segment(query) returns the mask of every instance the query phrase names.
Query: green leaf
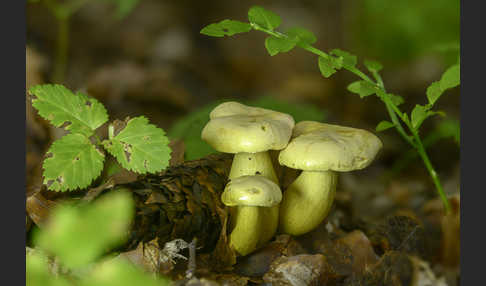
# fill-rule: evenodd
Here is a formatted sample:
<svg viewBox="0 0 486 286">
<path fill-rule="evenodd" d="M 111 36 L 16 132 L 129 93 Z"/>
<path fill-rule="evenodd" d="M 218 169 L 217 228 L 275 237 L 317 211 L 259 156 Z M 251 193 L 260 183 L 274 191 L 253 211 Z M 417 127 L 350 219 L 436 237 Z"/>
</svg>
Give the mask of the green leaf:
<svg viewBox="0 0 486 286">
<path fill-rule="evenodd" d="M 265 42 L 265 46 L 268 52 L 271 56 L 273 56 L 281 52 L 287 52 L 294 48 L 297 42 L 292 40 L 279 38 L 272 36 L 266 38 Z"/>
<path fill-rule="evenodd" d="M 147 118 L 141 116 L 129 120 L 126 123 L 117 134 L 111 134 L 109 140 L 103 140 L 103 145 L 117 160 L 125 169 L 140 173 L 154 173 L 165 169 L 169 164 L 171 150 L 168 146 L 169 141 L 163 130 L 149 123 Z M 114 130 L 114 125 L 110 124 L 109 130 Z"/>
<path fill-rule="evenodd" d="M 460 66 L 461 65 L 457 64 L 450 67 L 445 71 L 440 80 L 440 86 L 443 91 L 447 89 L 455 87 L 459 85 L 460 83 Z"/>
<path fill-rule="evenodd" d="M 310 45 L 316 42 L 317 40 L 316 36 L 310 31 L 306 29 L 298 27 L 294 27 L 287 30 L 287 34 L 289 38 L 294 39 L 299 45 L 306 44 Z"/>
<path fill-rule="evenodd" d="M 357 57 L 345 51 L 338 49 L 334 49 L 329 53 L 336 56 L 342 59 L 343 66 L 349 68 L 350 68 L 354 67 L 357 63 Z"/>
<path fill-rule="evenodd" d="M 281 17 L 276 14 L 259 6 L 254 6 L 249 9 L 248 14 L 248 18 L 250 22 L 250 23 L 255 24 L 263 28 L 268 30 L 272 30 L 278 27 L 279 26 L 281 22 Z"/>
<path fill-rule="evenodd" d="M 398 106 L 405 102 L 404 101 L 403 97 L 394 94 L 388 93 L 387 95 L 390 99 L 393 104 L 397 106 Z"/>
<path fill-rule="evenodd" d="M 338 70 L 342 67 L 342 60 L 340 59 L 335 59 L 331 57 L 327 58 L 320 56 L 318 59 L 318 63 L 319 69 L 321 73 L 324 77 L 328 78 Z"/>
<path fill-rule="evenodd" d="M 429 107 L 420 105 L 419 106 L 418 103 L 412 111 L 411 116 L 411 120 L 412 126 L 416 129 L 418 129 L 424 120 L 428 117 L 437 113 L 434 112 L 429 110 Z"/>
<path fill-rule="evenodd" d="M 460 65 L 456 64 L 448 68 L 443 74 L 440 80 L 436 82 L 434 82 L 427 88 L 426 93 L 428 101 L 430 106 L 434 105 L 437 100 L 438 100 L 445 90 L 458 86 L 460 83 Z"/>
<path fill-rule="evenodd" d="M 360 99 L 365 97 L 373 94 L 377 92 L 377 91 L 376 87 L 369 83 L 363 80 L 359 81 L 357 81 L 352 83 L 348 85 L 347 89 L 351 92 L 355 93 L 360 95 Z"/>
<path fill-rule="evenodd" d="M 62 85 L 44 84 L 46 85 L 37 85 L 30 88 L 28 93 L 35 97 L 32 100 L 32 106 L 38 110 L 40 116 L 47 120 L 56 127 L 60 127 L 64 125 L 64 129 L 73 132 L 81 133 L 87 136 L 93 135 L 95 129 L 99 127 L 108 120 L 108 115 L 106 110 L 103 105 L 94 98 L 90 98 L 81 93 L 74 94 Z"/>
<path fill-rule="evenodd" d="M 379 132 L 386 130 L 395 126 L 392 122 L 386 121 L 381 121 L 376 127 L 376 131 Z"/>
<path fill-rule="evenodd" d="M 42 231 L 34 233 L 34 240 L 35 244 L 57 256 L 67 267 L 72 268 L 82 267 L 98 258 L 108 250 L 118 246 L 126 240 L 126 236 L 132 219 L 134 214 L 134 204 L 130 193 L 118 190 L 102 196 L 93 203 L 75 206 L 66 204 L 63 204 L 55 208 L 50 215 L 50 219 L 46 227 Z"/>
<path fill-rule="evenodd" d="M 369 71 L 372 72 L 379 72 L 383 68 L 382 64 L 376 61 L 370 60 L 364 60 L 364 64 Z"/>
<path fill-rule="evenodd" d="M 164 278 L 159 278 L 163 276 L 153 276 L 136 267 L 130 262 L 120 258 L 116 258 L 107 262 L 103 263 L 94 269 L 80 284 L 80 286 L 131 286 L 135 285 L 152 286 L 160 286 L 169 285 L 169 280 Z"/>
<path fill-rule="evenodd" d="M 440 82 L 436 81 L 438 82 L 434 82 L 427 88 L 426 93 L 429 104 L 432 105 L 439 99 L 443 92 Z"/>
<path fill-rule="evenodd" d="M 87 137 L 81 134 L 69 134 L 53 142 L 47 153 L 47 158 L 44 160 L 43 167 L 44 184 L 46 184 L 50 190 L 61 191 L 72 190 L 78 188 L 84 188 L 89 186 L 94 179 L 100 175 L 103 168 L 104 154 L 97 149 L 90 141 Z"/>
<path fill-rule="evenodd" d="M 224 20 L 217 23 L 211 24 L 203 28 L 200 32 L 202 34 L 215 37 L 231 36 L 235 34 L 247 32 L 251 30 L 251 24 L 232 20 Z"/>
<path fill-rule="evenodd" d="M 294 48 L 296 45 L 300 45 L 311 44 L 315 42 L 316 38 L 313 33 L 303 28 L 295 27 L 288 30 L 286 38 L 280 38 L 273 36 L 267 37 L 265 42 L 265 46 L 267 50 L 271 56 L 278 54 L 280 52 L 287 52 Z"/>
</svg>

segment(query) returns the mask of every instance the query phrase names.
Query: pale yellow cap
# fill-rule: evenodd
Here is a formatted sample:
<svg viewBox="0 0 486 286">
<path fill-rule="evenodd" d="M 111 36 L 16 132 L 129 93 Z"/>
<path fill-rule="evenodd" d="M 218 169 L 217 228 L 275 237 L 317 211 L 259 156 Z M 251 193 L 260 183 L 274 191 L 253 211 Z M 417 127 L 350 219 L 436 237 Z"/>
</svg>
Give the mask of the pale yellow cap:
<svg viewBox="0 0 486 286">
<path fill-rule="evenodd" d="M 293 138 L 285 149 L 280 152 L 279 157 L 279 163 L 291 168 L 309 171 L 351 171 L 365 168 L 372 162 L 375 156 L 382 146 L 380 139 L 372 133 L 365 130 L 310 121 L 303 121 L 296 124 L 292 136 Z"/>
<path fill-rule="evenodd" d="M 271 207 L 280 203 L 282 199 L 282 194 L 279 186 L 269 179 L 260 175 L 252 175 L 250 176 L 243 176 L 232 179 L 226 186 L 224 191 L 221 196 L 221 199 L 224 204 L 228 206 L 252 206 Z"/>
<path fill-rule="evenodd" d="M 253 153 L 271 150 L 280 150 L 286 147 L 292 134 L 292 130 L 295 124 L 293 117 L 287 114 L 266 109 L 248 106 L 235 102 L 226 102 L 217 106 L 210 114 L 210 120 L 204 128 L 201 135 L 202 139 L 218 151 L 228 153 L 238 153 L 242 152 Z"/>
</svg>

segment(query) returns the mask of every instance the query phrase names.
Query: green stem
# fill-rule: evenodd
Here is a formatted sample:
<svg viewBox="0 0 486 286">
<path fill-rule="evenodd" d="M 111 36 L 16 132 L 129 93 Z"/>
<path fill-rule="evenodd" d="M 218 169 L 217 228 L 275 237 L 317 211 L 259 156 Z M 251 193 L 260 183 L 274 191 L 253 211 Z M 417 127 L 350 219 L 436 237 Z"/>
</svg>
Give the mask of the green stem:
<svg viewBox="0 0 486 286">
<path fill-rule="evenodd" d="M 54 82 L 62 83 L 65 75 L 68 59 L 69 41 L 70 17 L 88 2 L 93 0 L 77 0 L 61 4 L 54 0 L 44 0 L 44 2 L 49 11 L 55 16 L 58 21 L 58 30 L 56 46 L 56 56 L 52 78 L 53 83 Z"/>
<path fill-rule="evenodd" d="M 426 167 L 433 181 L 439 195 L 444 205 L 445 209 L 445 213 L 448 214 L 450 211 L 450 205 L 448 200 L 445 194 L 437 174 L 429 158 L 423 145 L 422 141 L 421 141 L 417 131 L 413 129 L 412 133 L 417 143 L 416 148 Z"/>
<path fill-rule="evenodd" d="M 377 72 L 372 72 L 375 81 L 374 81 L 364 73 L 355 67 L 349 66 L 344 66 L 343 68 L 358 76 L 363 80 L 377 86 L 383 93 L 383 95 L 377 95 L 385 104 L 388 113 L 393 123 L 395 128 L 402 137 L 412 146 L 417 150 L 425 165 L 433 181 L 439 195 L 445 207 L 446 213 L 450 211 L 450 206 L 437 174 L 431 163 L 416 129 L 412 125 L 408 119 L 392 101 L 386 96 L 386 92 L 382 78 Z M 300 47 L 314 54 L 327 59 L 332 56 L 308 44 L 299 44 Z M 288 38 L 288 36 L 280 32 L 266 29 L 255 24 L 251 23 L 252 27 L 256 30 L 258 30 L 278 38 Z M 398 117 L 403 121 L 413 136 L 408 135 L 398 119 Z"/>
<path fill-rule="evenodd" d="M 58 18 L 58 29 L 56 53 L 56 57 L 54 71 L 52 81 L 54 82 L 61 83 L 63 82 L 67 64 L 69 44 L 69 15 L 64 14 L 66 15 L 61 18 Z"/>
</svg>

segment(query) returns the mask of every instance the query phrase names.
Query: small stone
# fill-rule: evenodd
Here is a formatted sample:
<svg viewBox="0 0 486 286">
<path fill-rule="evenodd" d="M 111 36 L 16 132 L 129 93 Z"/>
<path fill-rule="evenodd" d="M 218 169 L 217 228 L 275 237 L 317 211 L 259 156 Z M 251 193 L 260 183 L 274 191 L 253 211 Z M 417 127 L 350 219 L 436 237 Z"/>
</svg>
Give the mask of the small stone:
<svg viewBox="0 0 486 286">
<path fill-rule="evenodd" d="M 328 269 L 325 256 L 318 254 L 312 255 L 306 254 L 302 254 L 289 257 L 283 256 L 276 259 L 271 265 L 270 270 L 263 277 L 264 281 L 273 285 L 289 285 L 296 286 L 319 285 L 326 285 L 328 276 Z"/>
</svg>

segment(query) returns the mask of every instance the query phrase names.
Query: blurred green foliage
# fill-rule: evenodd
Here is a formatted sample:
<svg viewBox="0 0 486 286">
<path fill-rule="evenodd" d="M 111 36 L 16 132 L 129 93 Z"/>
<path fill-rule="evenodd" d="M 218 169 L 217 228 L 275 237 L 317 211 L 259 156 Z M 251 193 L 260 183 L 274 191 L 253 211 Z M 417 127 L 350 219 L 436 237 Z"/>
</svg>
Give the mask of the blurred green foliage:
<svg viewBox="0 0 486 286">
<path fill-rule="evenodd" d="M 201 134 L 202 130 L 209 120 L 209 114 L 215 107 L 223 102 L 232 100 L 231 99 L 215 101 L 200 108 L 192 112 L 175 123 L 168 132 L 169 138 L 178 138 L 183 140 L 185 144 L 185 160 L 193 160 L 217 152 L 201 139 Z M 295 122 L 306 120 L 319 121 L 323 121 L 326 117 L 326 113 L 312 104 L 292 103 L 277 99 L 271 96 L 263 96 L 252 100 L 242 101 L 242 103 L 251 106 L 265 108 L 289 114 L 293 116 Z"/>
<path fill-rule="evenodd" d="M 34 239 L 35 244 L 59 257 L 67 267 L 76 268 L 94 261 L 105 251 L 122 243 L 126 231 L 134 214 L 134 207 L 129 193 L 119 191 L 104 196 L 92 204 L 73 206 L 68 204 L 59 206 L 53 213 L 53 217 L 46 230 L 35 234 Z"/>
<path fill-rule="evenodd" d="M 127 286 L 136 285 L 167 285 L 168 281 L 165 279 L 152 277 L 122 258 L 102 257 L 111 249 L 124 241 L 134 214 L 134 207 L 131 194 L 120 189 L 104 195 L 92 203 L 85 202 L 75 205 L 68 203 L 62 204 L 52 211 L 48 225 L 34 234 L 35 249 L 26 252 L 26 285 L 51 285 L 55 286 L 72 285 L 92 286 L 107 285 Z"/>
<path fill-rule="evenodd" d="M 458 48 L 460 40 L 460 0 L 431 0 L 427 1 L 419 0 L 364 0 L 357 2 L 355 9 L 351 12 L 354 17 L 351 27 L 353 31 L 351 39 L 353 45 L 361 49 L 361 53 L 370 57 L 390 62 L 401 62 L 413 59 L 425 53 L 438 50 L 445 51 L 451 51 Z M 455 54 L 447 54 L 446 64 L 448 65 L 455 61 Z"/>
</svg>

